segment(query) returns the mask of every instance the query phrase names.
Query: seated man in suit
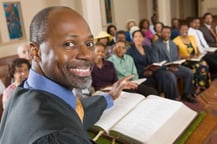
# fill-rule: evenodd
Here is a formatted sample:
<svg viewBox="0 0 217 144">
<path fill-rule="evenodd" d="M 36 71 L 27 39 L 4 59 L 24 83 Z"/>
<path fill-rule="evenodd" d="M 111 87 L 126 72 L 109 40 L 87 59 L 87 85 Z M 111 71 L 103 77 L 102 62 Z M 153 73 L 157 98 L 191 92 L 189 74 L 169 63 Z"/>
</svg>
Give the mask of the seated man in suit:
<svg viewBox="0 0 217 144">
<path fill-rule="evenodd" d="M 188 31 L 189 36 L 190 35 L 193 35 L 195 37 L 198 47 L 199 52 L 204 55 L 203 59 L 206 61 L 209 66 L 209 71 L 211 72 L 211 76 L 214 78 L 215 75 L 217 70 L 217 51 L 211 53 L 206 51 L 208 50 L 204 49 L 210 47 L 206 41 L 202 32 L 199 30 L 200 26 L 200 19 L 196 17 L 197 18 L 193 18 L 190 23 L 190 27 Z"/>
<path fill-rule="evenodd" d="M 205 39 L 210 47 L 217 47 L 217 36 L 213 28 L 212 29 L 212 25 L 213 17 L 211 13 L 205 13 L 203 16 L 203 20 L 204 22 L 199 29 L 201 30 L 205 38 Z"/>
<path fill-rule="evenodd" d="M 165 25 L 162 29 L 161 38 L 152 44 L 153 56 L 154 63 L 155 62 L 159 62 L 165 60 L 168 62 L 175 61 L 179 59 L 178 49 L 174 43 L 170 39 L 171 32 L 170 27 L 166 26 Z M 169 66 L 164 69 L 171 75 L 174 75 L 174 79 L 176 79 L 176 75 L 177 77 L 181 77 L 184 81 L 185 85 L 184 86 L 184 91 L 182 96 L 181 97 L 182 99 L 193 103 L 197 101 L 193 98 L 191 93 L 193 89 L 192 86 L 193 74 L 191 70 L 191 69 L 188 68 L 180 65 L 178 66 Z M 163 80 L 166 77 L 162 77 Z"/>
<path fill-rule="evenodd" d="M 46 144 L 89 144 L 93 143 L 87 136 L 85 129 L 93 125 L 99 118 L 104 110 L 112 106 L 113 100 L 117 98 L 122 90 L 125 86 L 135 88 L 137 85 L 128 85 L 128 80 L 132 78 L 131 76 L 121 80 L 114 84 L 112 89 L 109 93 L 98 96 L 94 96 L 82 99 L 81 101 L 72 93 L 72 89 L 77 88 L 87 88 L 91 83 L 91 71 L 93 64 L 94 39 L 89 27 L 85 20 L 77 13 L 68 7 L 49 7 L 40 11 L 33 19 L 30 26 L 30 42 L 31 53 L 33 57 L 32 66 L 27 80 L 19 86 L 17 87 L 8 104 L 3 114 L 0 130 L 0 143 L 3 144 Z"/>
</svg>

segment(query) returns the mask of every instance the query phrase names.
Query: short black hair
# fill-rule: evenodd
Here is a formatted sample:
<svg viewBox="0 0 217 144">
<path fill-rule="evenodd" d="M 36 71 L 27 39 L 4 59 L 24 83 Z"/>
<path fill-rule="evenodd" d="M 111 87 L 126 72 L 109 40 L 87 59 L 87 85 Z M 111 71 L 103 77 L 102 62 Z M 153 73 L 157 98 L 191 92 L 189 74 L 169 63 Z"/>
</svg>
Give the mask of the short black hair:
<svg viewBox="0 0 217 144">
<path fill-rule="evenodd" d="M 30 25 L 30 42 L 36 42 L 34 43 L 40 44 L 44 41 L 46 40 L 47 32 L 49 26 L 48 25 L 48 17 L 51 11 L 58 8 L 64 8 L 71 9 L 67 7 L 63 7 L 63 6 L 61 7 L 49 7 L 42 10 L 37 13 L 33 18 Z"/>
<path fill-rule="evenodd" d="M 139 23 L 139 28 L 142 29 L 143 27 L 143 23 L 147 22 L 149 28 L 150 24 L 150 23 L 148 19 L 144 18 L 145 19 L 141 19 Z"/>
<path fill-rule="evenodd" d="M 208 12 L 203 15 L 203 19 L 207 18 L 205 17 L 209 15 L 212 16 L 213 16 L 212 13 Z"/>
<path fill-rule="evenodd" d="M 125 44 L 126 46 L 126 42 L 122 40 L 119 40 L 115 42 L 114 46 L 116 46 L 116 44 L 121 42 Z"/>
<path fill-rule="evenodd" d="M 163 23 L 158 21 L 158 22 L 155 23 L 153 28 L 156 33 L 156 26 L 157 24 L 161 24 L 163 28 L 164 24 Z"/>
<path fill-rule="evenodd" d="M 200 20 L 200 18 L 198 17 L 191 17 L 190 19 L 190 23 L 191 23 L 196 20 Z"/>
<path fill-rule="evenodd" d="M 106 47 L 103 43 L 99 42 L 98 42 L 94 44 L 96 45 L 94 46 L 102 46 L 105 50 L 106 48 Z"/>
<path fill-rule="evenodd" d="M 163 31 L 163 29 L 170 29 L 171 31 L 171 27 L 166 25 L 163 26 L 161 31 Z"/>
<path fill-rule="evenodd" d="M 10 66 L 9 72 L 11 77 L 14 78 L 14 75 L 16 71 L 16 67 L 21 67 L 22 64 L 26 64 L 29 70 L 31 66 L 31 65 L 29 61 L 29 60 L 22 58 L 15 58 L 17 59 L 13 60 L 12 64 Z"/>
<path fill-rule="evenodd" d="M 117 36 L 121 34 L 125 35 L 126 38 L 126 31 L 122 30 L 118 30 L 120 31 L 117 31 L 115 36 L 117 39 Z"/>
<path fill-rule="evenodd" d="M 110 24 L 107 28 L 107 33 L 110 34 L 111 34 L 111 30 L 109 29 L 114 28 L 116 31 L 117 29 L 117 27 L 116 26 L 111 24 L 111 26 Z"/>
</svg>

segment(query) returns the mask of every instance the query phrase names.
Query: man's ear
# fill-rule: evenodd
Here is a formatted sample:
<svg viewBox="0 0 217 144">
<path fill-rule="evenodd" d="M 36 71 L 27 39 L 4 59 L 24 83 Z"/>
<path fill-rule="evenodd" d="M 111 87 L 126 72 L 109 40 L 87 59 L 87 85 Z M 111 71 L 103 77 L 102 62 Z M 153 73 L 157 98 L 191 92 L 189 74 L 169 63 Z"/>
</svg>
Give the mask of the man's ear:
<svg viewBox="0 0 217 144">
<path fill-rule="evenodd" d="M 39 45 L 33 42 L 31 42 L 29 43 L 30 47 L 30 53 L 34 61 L 38 62 L 42 59 L 41 58 L 40 52 Z"/>
</svg>

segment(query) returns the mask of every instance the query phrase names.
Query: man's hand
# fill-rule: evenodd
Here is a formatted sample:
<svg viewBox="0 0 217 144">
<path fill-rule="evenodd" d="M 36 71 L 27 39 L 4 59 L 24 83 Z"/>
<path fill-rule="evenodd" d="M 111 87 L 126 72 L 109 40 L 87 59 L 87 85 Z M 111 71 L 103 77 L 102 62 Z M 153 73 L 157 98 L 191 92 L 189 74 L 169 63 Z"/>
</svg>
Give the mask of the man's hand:
<svg viewBox="0 0 217 144">
<path fill-rule="evenodd" d="M 144 72 L 144 76 L 151 76 L 153 73 L 153 71 L 151 70 L 145 70 Z"/>
<path fill-rule="evenodd" d="M 178 71 L 178 65 L 172 65 L 167 67 L 169 71 L 176 72 L 174 71 Z"/>
<path fill-rule="evenodd" d="M 112 88 L 110 92 L 109 93 L 112 97 L 114 100 L 118 98 L 120 94 L 123 89 L 136 89 L 138 85 L 135 83 L 128 81 L 131 80 L 134 76 L 135 75 L 130 75 L 128 76 L 123 78 L 119 80 L 115 83 L 114 83 Z"/>
</svg>

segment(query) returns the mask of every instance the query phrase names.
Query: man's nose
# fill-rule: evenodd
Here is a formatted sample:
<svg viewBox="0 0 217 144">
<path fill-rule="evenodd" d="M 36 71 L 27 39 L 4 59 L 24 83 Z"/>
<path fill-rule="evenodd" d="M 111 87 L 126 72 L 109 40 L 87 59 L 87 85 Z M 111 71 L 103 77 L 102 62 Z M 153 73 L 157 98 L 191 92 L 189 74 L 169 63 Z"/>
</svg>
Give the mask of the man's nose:
<svg viewBox="0 0 217 144">
<path fill-rule="evenodd" d="M 80 59 L 91 60 L 93 57 L 93 50 L 86 46 L 86 44 L 82 44 L 81 46 L 80 44 L 80 47 L 78 51 L 77 58 Z"/>
</svg>

